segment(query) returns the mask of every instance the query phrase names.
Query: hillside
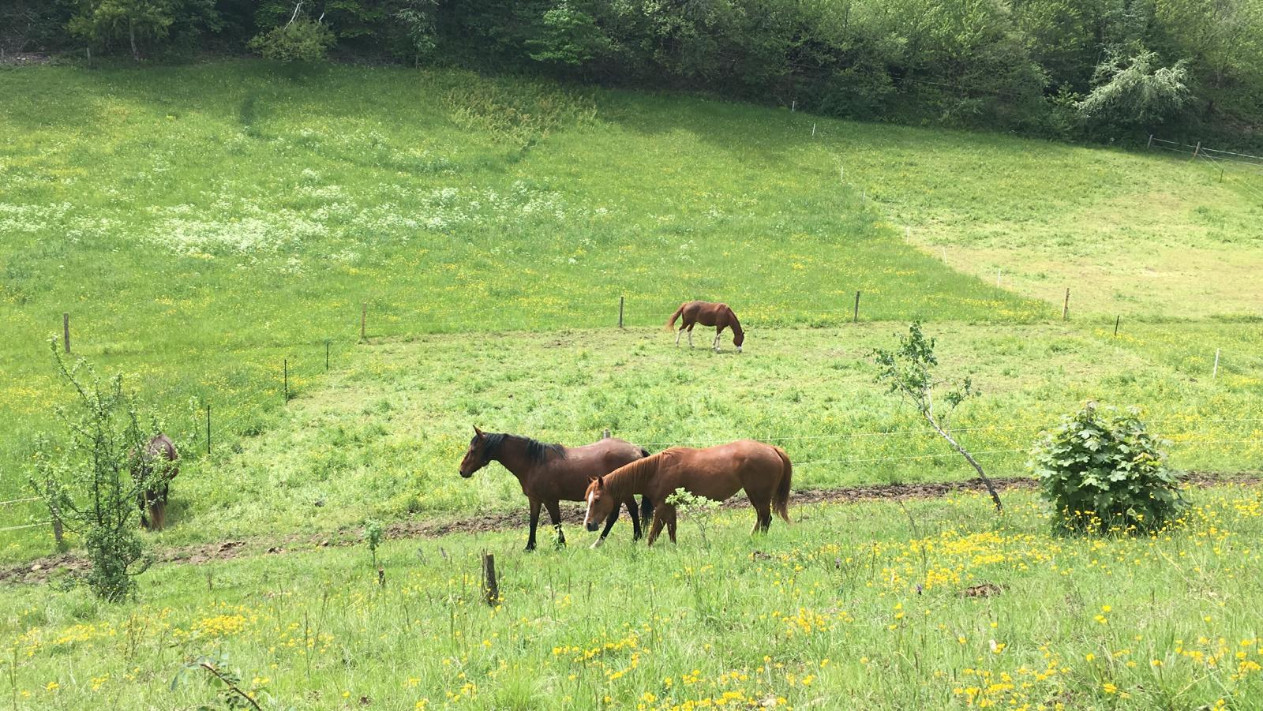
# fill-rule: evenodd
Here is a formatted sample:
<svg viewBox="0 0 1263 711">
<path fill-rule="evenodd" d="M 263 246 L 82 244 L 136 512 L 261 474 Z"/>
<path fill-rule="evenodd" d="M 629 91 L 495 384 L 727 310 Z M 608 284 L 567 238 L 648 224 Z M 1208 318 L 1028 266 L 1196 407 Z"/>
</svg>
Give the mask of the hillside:
<svg viewBox="0 0 1263 711">
<path fill-rule="evenodd" d="M 1263 177 L 1231 171 L 1223 181 L 1198 165 L 1155 156 L 1068 147 L 995 136 L 850 123 L 680 96 L 580 90 L 458 72 L 342 67 L 290 78 L 256 63 L 231 62 L 143 71 L 86 71 L 52 67 L 0 72 L 0 89 L 24 100 L 0 105 L 0 130 L 13 139 L 0 146 L 0 262 L 3 266 L 0 351 L 1 496 L 22 496 L 26 448 L 66 393 L 54 379 L 45 340 L 70 312 L 73 349 L 107 371 L 122 369 L 160 410 L 185 453 L 190 491 L 232 480 L 239 440 L 283 424 L 282 370 L 300 398 L 321 397 L 327 347 L 333 368 L 378 368 L 371 344 L 430 333 L 536 332 L 613 327 L 622 295 L 629 327 L 657 326 L 686 297 L 728 300 L 779 359 L 777 382 L 818 379 L 792 356 L 793 348 L 828 349 L 828 333 L 796 341 L 781 329 L 839 326 L 852 319 L 856 290 L 863 293 L 859 318 L 886 336 L 913 318 L 1009 330 L 1058 318 L 1065 287 L 1073 288 L 1071 334 L 1087 383 L 1145 374 L 1163 383 L 1147 393 L 1166 394 L 1186 377 L 1204 377 L 1215 347 L 1225 348 L 1224 371 L 1240 378 L 1226 400 L 1153 400 L 1169 410 L 1250 412 L 1257 394 L 1257 324 L 1220 319 L 1259 313 L 1251 275 L 1263 261 L 1258 222 Z M 412 415 L 443 431 L 444 446 L 422 464 L 426 472 L 445 472 L 471 416 L 448 401 Z M 1212 319 L 1151 330 L 1134 357 L 1112 358 L 1097 339 L 1121 312 L 1130 338 L 1133 320 Z M 584 419 L 483 421 L 486 426 L 588 437 L 620 416 L 609 408 Z M 740 402 L 698 436 L 779 433 Z M 666 415 L 620 434 L 658 441 L 682 432 Z M 198 470 L 207 405 L 212 406 L 218 454 Z M 1257 460 L 1233 450 L 1188 465 L 1256 468 Z M 848 346 L 841 366 L 860 368 L 846 387 L 871 389 L 860 349 Z M 453 353 L 454 361 L 421 365 L 418 390 L 472 356 Z M 38 520 L 38 507 L 0 509 L 3 525 Z M 891 424 L 871 415 L 840 420 L 833 432 Z M 357 346 L 362 304 L 367 304 L 369 346 Z M 385 512 L 398 515 L 415 492 L 403 491 Z M 870 473 L 827 475 L 821 483 L 864 480 Z M 1151 399 L 1125 388 L 1114 391 L 1131 402 Z M 1059 405 L 1092 391 L 1061 390 Z M 1219 428 L 1209 439 L 1241 439 Z M 1032 428 L 1052 413 L 1031 412 Z M 986 343 L 986 328 L 964 340 Z M 549 355 L 526 359 L 548 368 Z M 1055 368 L 1032 377 L 1062 378 Z"/>
</svg>

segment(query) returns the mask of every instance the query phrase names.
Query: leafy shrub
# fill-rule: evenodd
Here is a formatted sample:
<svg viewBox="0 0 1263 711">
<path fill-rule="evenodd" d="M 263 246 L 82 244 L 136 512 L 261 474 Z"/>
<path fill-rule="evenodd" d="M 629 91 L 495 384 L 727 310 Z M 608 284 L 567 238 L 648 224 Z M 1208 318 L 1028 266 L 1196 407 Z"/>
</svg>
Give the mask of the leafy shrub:
<svg viewBox="0 0 1263 711">
<path fill-rule="evenodd" d="M 39 492 L 52 512 L 57 512 L 69 530 L 80 535 L 93 566 L 87 577 L 88 585 L 99 598 L 116 603 L 129 597 L 135 589 L 134 577 L 144 572 L 149 563 L 137 531 L 138 495 L 153 488 L 169 474 L 159 465 L 147 474 L 137 461 L 144 446 L 159 429 L 156 422 L 143 427 L 133 397 L 123 389 L 121 374 L 102 381 L 82 358 L 70 367 L 62 357 L 56 339 L 49 340 L 58 372 L 77 394 L 73 406 L 57 409 L 58 417 L 66 427 L 62 437 L 41 439 L 36 443 L 34 488 Z"/>
<path fill-rule="evenodd" d="M 1066 531 L 1105 533 L 1111 531 L 1142 531 L 1155 529 L 1172 518 L 1184 504 L 1177 475 L 1165 466 L 1164 442 L 1148 433 L 1134 408 L 1123 413 L 1114 408 L 1100 408 L 1090 401 L 1075 415 L 1064 418 L 1060 426 L 1045 434 L 1034 450 L 1031 467 L 1040 480 L 1043 495 L 1056 509 L 1054 525 Z"/>
<path fill-rule="evenodd" d="M 291 21 L 253 38 L 247 45 L 249 49 L 259 54 L 266 59 L 285 62 L 317 62 L 323 60 L 328 49 L 334 45 L 335 39 L 333 32 L 322 23 L 305 17 L 294 17 Z"/>
</svg>

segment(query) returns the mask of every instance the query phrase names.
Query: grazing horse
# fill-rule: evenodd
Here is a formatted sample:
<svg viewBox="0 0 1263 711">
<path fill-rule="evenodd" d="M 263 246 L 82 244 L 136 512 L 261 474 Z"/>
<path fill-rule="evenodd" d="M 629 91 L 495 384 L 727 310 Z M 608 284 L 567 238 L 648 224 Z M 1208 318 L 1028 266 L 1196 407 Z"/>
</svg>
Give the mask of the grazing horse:
<svg viewBox="0 0 1263 711">
<path fill-rule="evenodd" d="M 179 456 L 174 444 L 165 434 L 160 433 L 151 439 L 140 454 L 133 460 L 132 475 L 142 488 L 138 493 L 138 502 L 141 512 L 140 524 L 146 529 L 161 531 L 165 526 L 165 509 L 169 491 L 169 483 L 178 473 L 176 462 Z"/>
<path fill-rule="evenodd" d="M 735 314 L 727 304 L 698 301 L 684 302 L 672 315 L 665 327 L 669 330 L 674 330 L 675 320 L 682 317 L 681 327 L 676 337 L 676 345 L 678 346 L 681 334 L 687 329 L 689 346 L 693 348 L 692 333 L 694 325 L 698 323 L 704 326 L 716 326 L 716 332 L 711 348 L 718 353 L 721 333 L 726 328 L 731 327 L 733 331 L 733 343 L 738 353 L 742 351 L 744 332 Z"/>
<path fill-rule="evenodd" d="M 561 525 L 559 500 L 583 501 L 585 490 L 592 479 L 649 455 L 647 450 L 615 438 L 606 438 L 592 444 L 571 448 L 504 433 L 485 433 L 475 427 L 475 434 L 460 465 L 460 476 L 468 478 L 493 460 L 498 461 L 517 478 L 530 504 L 530 527 L 526 551 L 534 550 L 541 505 L 547 508 L 558 536 L 558 545 L 566 544 Z M 647 524 L 651 510 L 647 508 L 638 516 L 634 497 L 628 495 L 618 503 L 625 503 L 632 520 L 634 541 L 641 537 L 641 516 Z M 617 506 L 608 512 L 605 527 L 593 548 L 602 543 L 617 520 L 619 511 Z"/>
<path fill-rule="evenodd" d="M 588 505 L 584 525 L 593 532 L 599 520 L 617 508 L 619 502 L 639 493 L 653 505 L 653 524 L 648 536 L 648 545 L 652 545 L 665 522 L 671 542 L 676 542 L 676 507 L 665 502 L 680 487 L 694 495 L 724 502 L 743 488 L 758 516 L 752 533 L 769 530 L 773 511 L 789 522 L 787 507 L 792 477 L 792 465 L 786 453 L 778 447 L 750 440 L 741 440 L 704 449 L 675 447 L 624 466 L 592 482 L 584 495 Z"/>
</svg>

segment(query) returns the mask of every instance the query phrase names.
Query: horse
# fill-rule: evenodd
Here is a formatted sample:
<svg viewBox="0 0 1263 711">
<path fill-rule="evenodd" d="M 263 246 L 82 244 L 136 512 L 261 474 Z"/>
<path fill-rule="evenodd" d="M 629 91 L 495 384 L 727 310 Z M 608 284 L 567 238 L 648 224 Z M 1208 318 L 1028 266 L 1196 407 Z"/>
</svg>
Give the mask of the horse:
<svg viewBox="0 0 1263 711">
<path fill-rule="evenodd" d="M 585 493 L 587 508 L 584 523 L 588 531 L 595 531 L 598 521 L 625 500 L 639 493 L 653 506 L 653 520 L 647 543 L 652 546 L 665 522 L 671 542 L 676 542 L 676 507 L 665 500 L 680 487 L 692 494 L 722 502 L 744 489 L 756 513 L 756 521 L 751 533 L 769 531 L 773 510 L 789 523 L 787 506 L 792 480 L 792 465 L 786 453 L 778 447 L 751 440 L 741 440 L 704 449 L 674 447 L 624 466 L 591 482 Z"/>
<path fill-rule="evenodd" d="M 493 460 L 499 462 L 517 478 L 530 504 L 530 527 L 526 550 L 534 551 L 541 505 L 547 508 L 558 537 L 558 545 L 566 545 L 561 525 L 559 500 L 583 501 L 585 489 L 593 478 L 613 471 L 626 464 L 650 456 L 647 450 L 616 438 L 606 438 L 592 444 L 571 448 L 558 444 L 547 444 L 530 438 L 504 433 L 485 433 L 475 426 L 475 434 L 460 465 L 460 475 L 466 479 Z M 638 515 L 634 497 L 628 495 L 618 502 L 625 505 L 632 519 L 634 541 L 641 537 L 641 517 L 647 526 L 651 511 L 646 500 L 644 510 Z M 605 527 L 593 548 L 602 543 L 617 520 L 619 512 L 617 505 L 607 515 Z"/>
<path fill-rule="evenodd" d="M 731 327 L 733 334 L 733 343 L 738 353 L 742 351 L 744 332 L 735 314 L 727 304 L 698 301 L 684 302 L 672 315 L 666 325 L 666 330 L 673 330 L 677 318 L 683 318 L 675 343 L 679 345 L 680 334 L 687 330 L 689 346 L 693 348 L 692 333 L 694 325 L 698 323 L 704 326 L 716 326 L 716 332 L 712 345 L 713 351 L 718 352 L 721 334 L 725 328 Z"/>
<path fill-rule="evenodd" d="M 133 480 L 137 482 L 140 487 L 137 495 L 139 507 L 141 511 L 140 522 L 145 529 L 161 531 L 165 526 L 165 509 L 169 491 L 169 483 L 178 473 L 178 467 L 175 463 L 179 458 L 175 445 L 165 434 L 159 433 L 150 440 L 139 455 L 134 457 L 132 467 Z"/>
</svg>

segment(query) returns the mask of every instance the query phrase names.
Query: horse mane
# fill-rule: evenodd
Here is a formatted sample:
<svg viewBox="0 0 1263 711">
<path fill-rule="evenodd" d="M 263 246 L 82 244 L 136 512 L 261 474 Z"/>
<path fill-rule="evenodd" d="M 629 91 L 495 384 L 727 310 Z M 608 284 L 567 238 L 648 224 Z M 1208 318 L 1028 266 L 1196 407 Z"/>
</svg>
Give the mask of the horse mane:
<svg viewBox="0 0 1263 711">
<path fill-rule="evenodd" d="M 732 320 L 732 328 L 736 334 L 742 334 L 743 330 L 735 312 L 729 307 L 725 305 L 729 315 Z"/>
<path fill-rule="evenodd" d="M 638 487 L 643 494 L 643 485 L 646 480 L 657 473 L 660 460 L 664 454 L 660 452 L 629 463 L 604 476 L 603 480 L 605 488 L 617 500 L 621 500 Z"/>
<path fill-rule="evenodd" d="M 485 450 L 488 456 L 495 456 L 504 442 L 509 439 L 523 442 L 527 458 L 532 462 L 537 464 L 546 462 L 550 453 L 556 454 L 560 458 L 565 458 L 566 452 L 564 445 L 553 443 L 546 443 L 532 438 L 504 433 L 485 433 L 483 437 L 487 440 Z"/>
</svg>

